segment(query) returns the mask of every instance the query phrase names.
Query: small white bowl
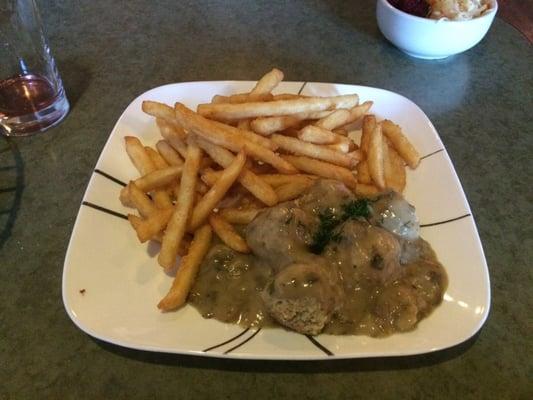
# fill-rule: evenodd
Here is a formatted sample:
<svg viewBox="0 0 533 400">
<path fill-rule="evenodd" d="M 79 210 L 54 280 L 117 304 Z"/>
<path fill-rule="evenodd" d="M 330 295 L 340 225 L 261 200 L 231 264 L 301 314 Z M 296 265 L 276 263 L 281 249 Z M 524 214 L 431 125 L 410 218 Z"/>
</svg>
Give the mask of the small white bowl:
<svg viewBox="0 0 533 400">
<path fill-rule="evenodd" d="M 416 58 L 431 59 L 440 59 L 466 51 L 476 45 L 485 35 L 489 29 L 497 12 L 498 4 L 494 0 L 494 7 L 484 15 L 469 20 L 455 21 L 444 19 L 437 20 L 410 15 L 394 7 L 386 0 L 377 0 L 376 16 L 379 28 L 386 38 L 404 52 Z"/>
</svg>

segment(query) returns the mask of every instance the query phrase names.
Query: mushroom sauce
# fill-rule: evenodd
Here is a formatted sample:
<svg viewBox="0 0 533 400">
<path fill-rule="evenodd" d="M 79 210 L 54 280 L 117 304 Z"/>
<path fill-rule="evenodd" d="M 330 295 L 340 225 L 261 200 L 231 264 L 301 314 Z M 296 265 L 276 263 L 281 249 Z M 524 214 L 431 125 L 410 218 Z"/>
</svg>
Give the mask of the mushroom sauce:
<svg viewBox="0 0 533 400">
<path fill-rule="evenodd" d="M 391 192 L 372 199 L 361 199 L 355 196 L 340 182 L 328 180 L 319 181 L 299 198 L 261 211 L 253 221 L 241 231 L 251 249 L 251 254 L 239 254 L 216 240 L 204 260 L 188 300 L 204 317 L 245 326 L 281 326 L 305 334 L 360 334 L 378 337 L 414 329 L 417 323 L 441 303 L 447 284 L 447 276 L 429 244 L 419 237 L 419 224 L 413 208 L 398 194 Z"/>
</svg>

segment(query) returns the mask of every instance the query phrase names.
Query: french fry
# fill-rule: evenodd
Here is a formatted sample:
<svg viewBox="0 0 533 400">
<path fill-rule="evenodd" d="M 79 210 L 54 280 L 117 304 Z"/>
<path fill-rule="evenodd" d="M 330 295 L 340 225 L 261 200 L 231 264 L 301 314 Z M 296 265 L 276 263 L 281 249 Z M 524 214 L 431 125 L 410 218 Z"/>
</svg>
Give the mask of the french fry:
<svg viewBox="0 0 533 400">
<path fill-rule="evenodd" d="M 126 152 L 134 165 L 141 175 L 145 175 L 155 170 L 156 167 L 152 160 L 146 151 L 144 147 L 138 138 L 130 136 L 125 136 L 125 142 Z"/>
<path fill-rule="evenodd" d="M 348 120 L 351 112 L 347 109 L 338 109 L 332 113 L 328 116 L 320 120 L 315 123 L 316 126 L 324 129 L 331 130 L 343 125 L 344 125 L 344 121 Z"/>
<path fill-rule="evenodd" d="M 334 112 L 330 115 L 316 122 L 316 126 L 329 130 L 332 130 L 338 127 L 343 126 L 356 121 L 362 117 L 369 110 L 373 103 L 372 101 L 367 101 L 348 110 L 338 110 Z"/>
<path fill-rule="evenodd" d="M 284 76 L 283 72 L 275 68 L 264 75 L 257 83 L 250 93 L 248 101 L 255 101 L 258 97 L 269 93 L 283 80 Z"/>
<path fill-rule="evenodd" d="M 237 135 L 232 135 L 218 125 L 213 121 L 208 120 L 190 110 L 179 102 L 175 104 L 176 116 L 181 125 L 192 131 L 201 137 L 213 143 L 235 152 L 245 149 L 247 154 L 253 157 L 271 165 L 282 173 L 296 173 L 297 171 L 293 166 L 268 149 Z"/>
<path fill-rule="evenodd" d="M 282 157 L 302 171 L 311 174 L 326 178 L 338 180 L 342 182 L 348 187 L 352 189 L 355 189 L 357 182 L 352 172 L 348 169 L 333 164 L 302 156 L 291 156 L 287 155 Z"/>
<path fill-rule="evenodd" d="M 128 214 L 128 220 L 137 234 L 138 227 L 142 224 L 143 219 L 142 218 L 132 214 Z M 161 232 L 159 232 L 150 239 L 160 243 L 162 239 L 163 236 Z"/>
<path fill-rule="evenodd" d="M 361 150 L 362 150 L 366 156 L 368 153 L 370 138 L 375 128 L 376 123 L 376 119 L 374 115 L 367 115 L 363 117 L 362 131 L 360 145 Z"/>
<path fill-rule="evenodd" d="M 358 163 L 356 167 L 357 173 L 357 181 L 363 184 L 371 184 L 372 182 L 368 168 L 368 164 L 366 160 L 363 160 Z"/>
<path fill-rule="evenodd" d="M 145 175 L 142 180 L 140 184 L 142 190 L 146 192 L 151 191 L 150 184 L 155 183 L 159 175 L 151 175 L 160 170 L 168 168 L 168 165 L 164 159 L 159 154 L 159 153 L 150 147 L 145 147 L 146 155 L 147 153 L 155 166 L 155 170 Z M 172 202 L 168 194 L 164 191 L 160 190 L 156 190 L 153 194 L 154 201 L 155 205 L 159 208 L 165 208 L 172 207 Z"/>
<path fill-rule="evenodd" d="M 157 207 L 153 203 L 150 198 L 146 195 L 144 191 L 140 189 L 136 183 L 132 181 L 127 186 L 129 197 L 133 206 L 137 209 L 142 216 L 148 217 L 153 214 L 157 211 Z"/>
<path fill-rule="evenodd" d="M 178 255 L 183 256 L 187 254 L 191 242 L 188 238 L 184 237 L 182 241 L 178 250 Z M 128 214 L 128 219 L 130 223 L 136 232 L 140 225 L 142 225 L 142 218 L 132 214 Z M 159 232 L 150 239 L 160 243 L 163 241 L 163 236 L 161 232 Z"/>
<path fill-rule="evenodd" d="M 276 134 L 272 135 L 272 140 L 283 149 L 294 154 L 306 156 L 310 157 L 348 168 L 354 167 L 357 161 L 351 157 L 337 151 L 311 143 L 307 143 L 295 138 L 292 138 Z"/>
<path fill-rule="evenodd" d="M 273 187 L 279 187 L 279 186 L 291 183 L 296 180 L 316 179 L 316 176 L 304 174 L 295 174 L 291 175 L 275 174 L 265 174 L 260 176 L 263 180 L 267 183 Z"/>
<path fill-rule="evenodd" d="M 214 104 L 228 103 L 235 104 L 245 103 L 245 102 L 249 101 L 249 93 L 240 93 L 229 96 L 216 95 L 212 98 L 211 103 Z M 255 101 L 271 101 L 273 98 L 272 94 L 266 93 L 262 95 L 256 95 Z"/>
<path fill-rule="evenodd" d="M 131 200 L 129 189 L 126 185 L 125 187 L 124 187 L 120 190 L 119 199 L 120 203 L 126 207 L 131 207 L 135 208 Z"/>
<path fill-rule="evenodd" d="M 171 217 L 173 212 L 173 207 L 165 209 L 159 209 L 141 222 L 138 226 L 136 230 L 139 240 L 143 243 L 153 238 L 165 229 Z"/>
<path fill-rule="evenodd" d="M 346 129 L 342 128 L 336 128 L 331 131 L 339 135 L 346 137 L 348 133 L 348 131 Z"/>
<path fill-rule="evenodd" d="M 243 119 L 238 122 L 237 127 L 238 129 L 243 130 L 249 131 L 250 129 L 250 119 Z"/>
<path fill-rule="evenodd" d="M 333 108 L 349 108 L 358 104 L 358 95 L 341 95 L 343 96 L 325 97 L 312 97 L 300 99 L 284 100 L 280 100 L 268 102 L 253 102 L 237 104 L 203 104 L 199 105 L 197 110 L 200 115 L 211 119 L 234 120 L 267 116 L 276 116 L 287 115 L 304 112 L 324 111 Z"/>
<path fill-rule="evenodd" d="M 367 159 L 368 157 L 369 141 L 376 124 L 376 119 L 374 115 L 364 115 L 363 122 L 361 131 L 360 144 L 360 149 L 362 156 L 362 160 L 358 163 L 357 167 L 357 179 L 359 183 L 365 184 L 369 185 L 372 184 L 372 179 L 369 171 Z M 354 137 L 356 134 L 354 132 Z"/>
<path fill-rule="evenodd" d="M 266 117 L 258 118 L 251 121 L 250 128 L 257 133 L 265 136 L 270 135 L 275 132 L 281 131 L 289 128 L 297 126 L 301 123 L 302 119 L 297 116 L 293 116 L 289 115 L 290 116 Z"/>
<path fill-rule="evenodd" d="M 357 144 L 361 142 L 362 133 L 362 129 L 353 129 L 355 130 L 346 131 L 342 134 L 352 141 L 354 144 L 356 148 L 360 148 L 362 152 L 363 151 L 361 147 Z M 339 128 L 334 131 L 338 133 L 340 130 L 344 130 L 341 128 Z"/>
<path fill-rule="evenodd" d="M 312 175 L 300 174 L 285 175 L 281 174 L 266 174 L 262 175 L 259 175 L 259 178 L 270 186 L 276 189 L 272 190 L 277 190 L 276 188 L 280 186 L 293 183 L 298 184 L 302 182 L 307 182 L 311 179 L 316 179 L 317 177 Z M 223 171 L 215 171 L 212 170 L 208 171 L 204 171 L 201 178 L 207 185 L 213 185 L 220 177 Z M 276 204 L 279 200 L 276 195 Z"/>
<path fill-rule="evenodd" d="M 192 213 L 189 225 L 189 228 L 192 232 L 205 222 L 210 213 L 216 206 L 239 176 L 243 168 L 246 161 L 246 155 L 242 150 L 234 159 L 230 165 L 226 168 L 220 177 L 204 196 L 196 205 Z"/>
<path fill-rule="evenodd" d="M 202 174 L 200 178 L 207 186 L 213 186 L 216 181 L 220 176 L 222 172 L 223 171 L 215 171 L 211 169 L 207 169 L 202 171 Z"/>
<path fill-rule="evenodd" d="M 180 134 L 176 133 L 179 131 L 173 129 L 165 120 L 157 118 L 156 122 L 159 127 L 162 137 L 170 144 L 172 148 L 178 152 L 183 159 L 185 159 L 187 152 L 187 147 L 185 143 L 186 135 L 184 139 Z"/>
<path fill-rule="evenodd" d="M 133 163 L 140 173 L 141 175 L 145 175 L 156 170 L 156 166 L 148 153 L 138 138 L 137 137 L 125 137 L 126 150 Z M 168 193 L 157 191 L 154 194 L 154 201 L 158 208 L 166 208 L 172 205 Z M 121 190 L 120 199 L 123 204 L 127 206 L 131 204 L 129 197 L 129 191 L 127 187 Z"/>
<path fill-rule="evenodd" d="M 212 212 L 209 216 L 209 223 L 212 229 L 216 234 L 227 246 L 236 251 L 243 253 L 249 253 L 250 250 L 246 242 L 235 230 L 231 224 L 222 217 Z"/>
<path fill-rule="evenodd" d="M 346 154 L 352 158 L 352 159 L 360 161 L 361 160 L 363 156 L 361 150 L 359 149 L 357 149 L 352 151 Z"/>
<path fill-rule="evenodd" d="M 245 139 L 262 146 L 268 149 L 275 151 L 278 147 L 278 146 L 268 139 L 254 132 L 237 128 L 227 125 L 221 123 L 216 121 L 212 121 L 213 124 L 217 124 L 220 128 L 226 130 L 230 134 L 234 136 L 239 136 Z"/>
<path fill-rule="evenodd" d="M 355 160 L 359 160 L 359 153 L 355 153 L 351 155 L 348 155 L 354 146 L 353 143 L 347 140 L 348 141 L 344 141 L 332 144 L 326 145 L 323 147 L 339 152 L 347 154 L 350 158 L 355 158 Z"/>
<path fill-rule="evenodd" d="M 409 167 L 413 169 L 416 168 L 420 160 L 420 155 L 414 147 L 403 133 L 400 127 L 389 120 L 384 120 L 382 123 L 384 135 L 388 138 L 392 146 L 405 161 Z"/>
<path fill-rule="evenodd" d="M 250 93 L 241 93 L 228 96 L 215 95 L 210 102 L 213 104 L 223 104 L 221 103 L 238 104 L 253 101 L 270 101 L 274 99 L 270 92 L 283 80 L 283 72 L 275 68 L 263 76 L 257 83 Z"/>
<path fill-rule="evenodd" d="M 152 101 L 144 100 L 141 107 L 143 112 L 159 119 L 165 120 L 168 124 L 173 125 L 174 123 L 174 111 L 172 107 L 167 105 L 163 103 Z"/>
<path fill-rule="evenodd" d="M 226 208 L 219 211 L 219 215 L 223 218 L 230 223 L 235 224 L 249 224 L 257 215 L 262 209 L 254 208 L 241 209 L 233 208 Z"/>
<path fill-rule="evenodd" d="M 280 202 L 292 200 L 298 197 L 306 190 L 313 185 L 314 181 L 313 179 L 300 179 L 293 182 L 282 185 L 275 189 L 278 196 Z"/>
<path fill-rule="evenodd" d="M 178 249 L 178 255 L 181 257 L 185 256 L 188 252 L 191 244 L 191 239 L 188 238 L 190 237 L 184 237 L 182 240 Z M 162 236 L 161 239 L 162 241 Z"/>
<path fill-rule="evenodd" d="M 165 160 L 157 151 L 152 148 L 148 146 L 144 146 L 147 153 L 151 159 L 157 169 L 164 169 L 169 167 L 169 165 Z"/>
<path fill-rule="evenodd" d="M 183 169 L 179 192 L 175 208 L 164 235 L 160 253 L 158 257 L 159 264 L 166 269 L 173 268 L 176 258 L 178 249 L 186 230 L 189 217 L 192 209 L 196 191 L 195 189 L 199 167 L 202 156 L 202 151 L 193 140 L 189 138 L 188 148 Z"/>
<path fill-rule="evenodd" d="M 296 127 L 304 121 L 309 119 L 310 120 L 318 119 L 326 117 L 334 111 L 328 110 L 323 111 L 298 113 L 290 115 L 286 115 L 270 117 L 260 117 L 252 120 L 250 124 L 251 129 L 257 133 L 266 136 L 270 135 L 273 133 L 285 130 L 289 128 Z M 301 98 L 300 96 L 295 98 Z"/>
<path fill-rule="evenodd" d="M 240 183 L 251 193 L 261 201 L 267 205 L 272 206 L 278 202 L 277 196 L 274 190 L 258 176 L 245 167 L 238 178 Z M 235 157 L 229 151 L 206 140 L 201 138 L 196 138 L 199 145 L 215 162 L 224 168 L 227 168 L 233 161 Z"/>
<path fill-rule="evenodd" d="M 296 99 L 308 97 L 300 94 L 282 93 L 283 94 L 278 94 L 273 96 L 272 100 L 281 100 Z"/>
<path fill-rule="evenodd" d="M 404 161 L 394 148 L 390 147 L 388 144 L 384 144 L 384 175 L 385 179 L 386 187 L 392 189 L 398 193 L 402 193 L 405 187 L 406 183 L 406 175 Z"/>
<path fill-rule="evenodd" d="M 158 303 L 158 308 L 164 311 L 169 311 L 182 306 L 185 302 L 199 270 L 201 263 L 207 252 L 210 246 L 212 235 L 212 231 L 210 225 L 204 225 L 195 232 L 193 240 L 189 248 L 189 252 L 182 259 L 178 270 L 168 294 Z"/>
<path fill-rule="evenodd" d="M 158 208 L 163 209 L 168 208 L 172 206 L 172 202 L 168 193 L 164 190 L 156 190 L 153 192 L 153 196 L 154 202 Z"/>
<path fill-rule="evenodd" d="M 316 144 L 332 144 L 337 143 L 341 141 L 338 135 L 331 131 L 317 126 L 312 125 L 308 125 L 299 131 L 298 138 L 303 141 Z"/>
<path fill-rule="evenodd" d="M 135 185 L 143 192 L 149 192 L 155 189 L 159 189 L 167 186 L 177 181 L 177 180 L 181 175 L 183 167 L 179 166 L 180 167 L 168 167 L 164 169 L 156 170 L 139 178 L 134 181 Z"/>
<path fill-rule="evenodd" d="M 168 164 L 172 166 L 182 166 L 184 162 L 180 155 L 166 140 L 161 140 L 157 142 L 156 147 L 159 153 Z"/>
<path fill-rule="evenodd" d="M 209 188 L 207 185 L 200 181 L 197 181 L 196 184 L 196 189 L 197 193 L 201 194 L 202 195 L 208 192 Z"/>
<path fill-rule="evenodd" d="M 385 185 L 383 155 L 383 142 L 382 127 L 379 123 L 375 125 L 374 130 L 371 135 L 368 146 L 368 156 L 367 160 L 369 173 L 375 185 L 380 189 L 385 189 Z"/>
</svg>

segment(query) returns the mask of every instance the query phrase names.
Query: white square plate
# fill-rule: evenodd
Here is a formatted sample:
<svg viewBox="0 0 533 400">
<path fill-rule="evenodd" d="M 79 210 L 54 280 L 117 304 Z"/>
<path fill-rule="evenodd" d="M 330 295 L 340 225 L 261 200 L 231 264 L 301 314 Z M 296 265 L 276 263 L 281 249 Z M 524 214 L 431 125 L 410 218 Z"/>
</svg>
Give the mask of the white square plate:
<svg viewBox="0 0 533 400">
<path fill-rule="evenodd" d="M 256 82 L 230 81 L 215 81 L 171 84 L 153 89 L 139 96 L 126 109 L 115 126 L 102 152 L 88 186 L 73 230 L 64 265 L 63 282 L 63 298 L 66 310 L 76 325 L 92 336 L 122 346 L 144 350 L 207 356 L 258 359 L 321 359 L 411 355 L 439 350 L 461 343 L 476 333 L 487 318 L 490 304 L 490 291 L 488 271 L 481 244 L 468 203 L 449 157 L 435 129 L 424 113 L 411 101 L 395 93 L 370 87 L 321 83 L 285 82 L 277 88 L 276 93 L 298 93 L 321 96 L 354 93 L 359 94 L 361 101 L 374 100 L 372 111 L 380 118 L 389 118 L 400 124 L 415 146 L 424 157 L 416 171 L 409 170 L 405 196 L 416 208 L 422 226 L 421 235 L 430 242 L 448 273 L 449 285 L 442 304 L 413 331 L 379 339 L 362 336 L 344 336 L 322 335 L 313 338 L 280 329 L 247 330 L 240 327 L 202 318 L 193 307 L 187 306 L 176 312 L 160 313 L 155 305 L 166 293 L 173 278 L 163 273 L 156 261 L 157 250 L 153 244 L 140 245 L 133 230 L 123 216 L 129 212 L 118 200 L 121 184 L 137 177 L 137 173 L 125 153 L 123 136 L 136 134 L 145 144 L 154 145 L 159 136 L 154 120 L 141 111 L 142 100 L 154 100 L 171 104 L 179 100 L 194 109 L 198 103 L 209 102 L 214 94 L 229 94 L 249 91 Z"/>
</svg>

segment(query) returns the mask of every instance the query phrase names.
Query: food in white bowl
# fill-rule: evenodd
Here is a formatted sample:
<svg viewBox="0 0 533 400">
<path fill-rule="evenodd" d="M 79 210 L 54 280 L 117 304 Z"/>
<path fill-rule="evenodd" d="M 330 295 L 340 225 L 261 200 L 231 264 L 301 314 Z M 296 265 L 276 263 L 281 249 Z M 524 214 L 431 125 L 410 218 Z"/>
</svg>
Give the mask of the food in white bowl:
<svg viewBox="0 0 533 400">
<path fill-rule="evenodd" d="M 452 20 L 468 20 L 482 16 L 482 15 L 491 11 L 495 4 L 495 0 L 427 0 L 430 5 L 430 18 L 436 19 L 445 18 Z"/>
<path fill-rule="evenodd" d="M 385 37 L 402 51 L 414 57 L 426 59 L 439 59 L 463 52 L 471 48 L 480 42 L 488 31 L 495 17 L 498 6 L 496 0 L 432 0 L 427 2 L 422 0 L 378 0 L 376 11 L 378 26 Z M 406 9 L 407 13 L 396 7 L 390 3 L 396 4 Z"/>
<path fill-rule="evenodd" d="M 469 20 L 473 18 L 479 17 L 485 13 L 490 12 L 494 5 L 496 0 L 388 0 L 389 3 L 398 9 L 412 15 L 437 19 L 445 18 L 451 20 Z"/>
</svg>

